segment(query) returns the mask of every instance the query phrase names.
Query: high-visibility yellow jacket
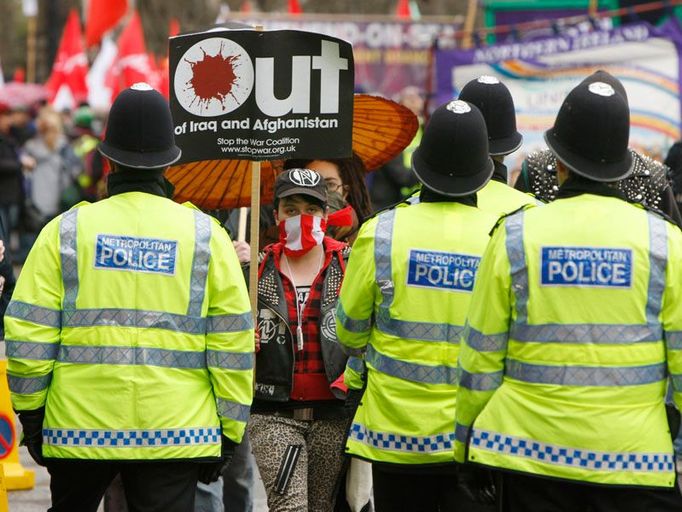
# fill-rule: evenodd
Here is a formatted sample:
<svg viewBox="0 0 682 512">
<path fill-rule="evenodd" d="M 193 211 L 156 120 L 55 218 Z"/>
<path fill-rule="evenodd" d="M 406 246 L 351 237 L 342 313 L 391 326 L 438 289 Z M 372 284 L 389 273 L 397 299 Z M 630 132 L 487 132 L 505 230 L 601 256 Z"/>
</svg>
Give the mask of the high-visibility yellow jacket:
<svg viewBox="0 0 682 512">
<path fill-rule="evenodd" d="M 131 191 L 94 204 L 81 204 L 50 222 L 41 232 L 23 268 L 5 318 L 9 384 L 15 410 L 46 408 L 43 430 L 43 453 L 45 457 L 83 459 L 182 459 L 220 456 L 221 432 L 235 442 L 241 441 L 252 399 L 253 333 L 249 301 L 242 272 L 229 238 L 218 222 L 194 208 L 177 204 L 163 197 Z"/>
<path fill-rule="evenodd" d="M 477 207 L 484 211 L 493 213 L 500 217 L 528 205 L 537 205 L 542 204 L 532 196 L 521 192 L 503 183 L 491 179 L 482 189 L 477 192 Z"/>
<path fill-rule="evenodd" d="M 675 403 L 682 404 L 682 232 L 659 216 L 614 197 L 583 194 L 512 215 L 495 231 L 479 269 L 460 354 L 460 384 L 457 407 L 456 458 L 494 467 L 540 475 L 603 484 L 672 487 L 675 479 L 673 450 L 664 407 L 667 371 L 672 374 Z"/>
<path fill-rule="evenodd" d="M 479 260 L 489 239 L 489 233 L 497 218 L 474 207 L 458 203 L 427 203 L 389 209 L 363 225 L 350 257 L 337 308 L 337 331 L 339 339 L 353 357 L 349 360 L 345 375 L 347 386 L 357 388 L 364 363 L 367 367 L 367 387 L 351 428 L 347 445 L 349 454 L 372 460 L 400 464 L 421 464 L 453 462 L 454 419 L 457 390 L 457 358 L 461 334 Z"/>
</svg>

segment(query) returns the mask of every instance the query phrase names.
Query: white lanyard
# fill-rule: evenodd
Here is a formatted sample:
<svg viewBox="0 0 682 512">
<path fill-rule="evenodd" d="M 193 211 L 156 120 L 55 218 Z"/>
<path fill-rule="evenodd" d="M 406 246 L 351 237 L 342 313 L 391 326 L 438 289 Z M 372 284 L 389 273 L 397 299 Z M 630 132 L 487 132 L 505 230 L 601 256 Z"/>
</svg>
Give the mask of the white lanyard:
<svg viewBox="0 0 682 512">
<path fill-rule="evenodd" d="M 307 304 L 307 301 L 301 306 L 299 302 L 298 290 L 287 258 L 285 254 L 284 261 L 288 271 L 289 276 L 288 276 L 294 288 L 294 293 L 296 301 L 297 326 L 296 331 L 296 335 L 297 351 L 303 351 L 304 340 L 302 328 L 302 307 L 305 308 Z M 318 274 L 322 267 L 324 255 L 324 251 L 322 250 L 318 270 Z M 312 293 L 312 283 L 311 286 L 309 294 Z"/>
</svg>

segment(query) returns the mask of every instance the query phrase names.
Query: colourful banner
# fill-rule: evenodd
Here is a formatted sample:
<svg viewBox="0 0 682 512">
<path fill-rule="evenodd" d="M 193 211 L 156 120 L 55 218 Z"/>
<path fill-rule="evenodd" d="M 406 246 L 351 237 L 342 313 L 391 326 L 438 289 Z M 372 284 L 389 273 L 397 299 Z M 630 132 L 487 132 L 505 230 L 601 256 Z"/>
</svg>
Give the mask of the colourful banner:
<svg viewBox="0 0 682 512">
<path fill-rule="evenodd" d="M 443 18 L 436 18 L 440 21 L 400 21 L 396 20 L 354 21 L 316 16 L 313 20 L 302 17 L 295 19 L 269 18 L 261 13 L 248 17 L 237 17 L 238 21 L 253 25 L 261 25 L 267 30 L 299 30 L 313 32 L 339 38 L 352 43 L 355 63 L 355 83 L 356 91 L 393 98 L 403 89 L 408 86 L 415 86 L 424 92 L 431 87 L 428 81 L 428 71 L 431 65 L 430 54 L 435 36 L 441 41 L 453 42 L 456 31 L 461 28 L 460 17 L 453 17 L 452 21 L 444 22 Z"/>
<path fill-rule="evenodd" d="M 437 88 L 438 105 L 456 96 L 464 85 L 471 80 L 485 74 L 495 76 L 507 85 L 515 101 L 518 128 L 525 138 L 521 150 L 508 157 L 507 165 L 511 168 L 518 168 L 525 155 L 531 151 L 544 148 L 543 134 L 552 124 L 562 102 L 570 90 L 587 76 L 600 69 L 610 73 L 622 81 L 628 95 L 631 114 L 630 146 L 662 160 L 671 144 L 680 138 L 681 107 L 680 102 L 680 48 L 682 44 L 682 29 L 676 19 L 672 19 L 662 26 L 655 27 L 643 22 L 624 26 L 614 29 L 544 38 L 527 42 L 496 45 L 467 50 L 439 50 L 436 54 Z"/>
</svg>

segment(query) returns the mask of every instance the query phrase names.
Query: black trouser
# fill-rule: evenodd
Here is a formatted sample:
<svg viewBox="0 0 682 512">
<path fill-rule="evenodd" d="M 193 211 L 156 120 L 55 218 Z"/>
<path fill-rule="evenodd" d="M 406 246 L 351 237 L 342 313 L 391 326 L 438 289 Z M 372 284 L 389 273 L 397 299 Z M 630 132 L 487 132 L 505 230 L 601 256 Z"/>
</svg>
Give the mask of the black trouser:
<svg viewBox="0 0 682 512">
<path fill-rule="evenodd" d="M 682 498 L 678 488 L 661 490 L 612 486 L 602 486 L 543 478 L 523 474 L 505 473 L 502 476 L 502 512 L 676 512 L 682 511 Z"/>
<path fill-rule="evenodd" d="M 375 512 L 493 512 L 497 507 L 481 505 L 472 502 L 458 489 L 456 465 L 424 468 L 417 468 L 410 466 L 403 469 L 398 465 L 374 464 L 372 468 L 374 501 Z"/>
<path fill-rule="evenodd" d="M 49 512 L 96 512 L 105 491 L 115 476 L 120 473 L 122 479 L 129 512 L 192 512 L 194 507 L 195 492 L 197 484 L 199 465 L 193 461 L 155 462 L 142 462 L 138 463 L 109 461 L 67 460 L 48 460 L 47 469 L 51 477 L 50 487 L 52 498 L 52 507 Z"/>
</svg>

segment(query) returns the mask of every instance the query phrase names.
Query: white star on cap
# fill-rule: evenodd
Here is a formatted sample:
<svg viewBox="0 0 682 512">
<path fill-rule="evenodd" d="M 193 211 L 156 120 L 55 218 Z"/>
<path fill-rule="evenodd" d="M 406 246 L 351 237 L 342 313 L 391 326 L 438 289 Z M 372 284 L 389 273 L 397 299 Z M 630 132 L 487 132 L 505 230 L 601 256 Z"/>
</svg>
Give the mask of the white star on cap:
<svg viewBox="0 0 682 512">
<path fill-rule="evenodd" d="M 500 83 L 498 79 L 496 77 L 488 75 L 482 75 L 476 80 L 480 83 L 488 85 L 498 84 Z"/>
<path fill-rule="evenodd" d="M 138 91 L 149 91 L 154 90 L 148 83 L 144 82 L 140 82 L 133 84 L 130 88 L 130 89 Z"/>
<path fill-rule="evenodd" d="M 605 97 L 609 97 L 614 95 L 615 91 L 612 86 L 606 83 L 602 82 L 594 82 L 589 85 L 588 89 L 591 93 Z"/>
<path fill-rule="evenodd" d="M 463 114 L 467 113 L 471 111 L 471 107 L 465 102 L 460 100 L 454 100 L 449 102 L 446 108 L 450 111 L 456 114 Z"/>
</svg>

